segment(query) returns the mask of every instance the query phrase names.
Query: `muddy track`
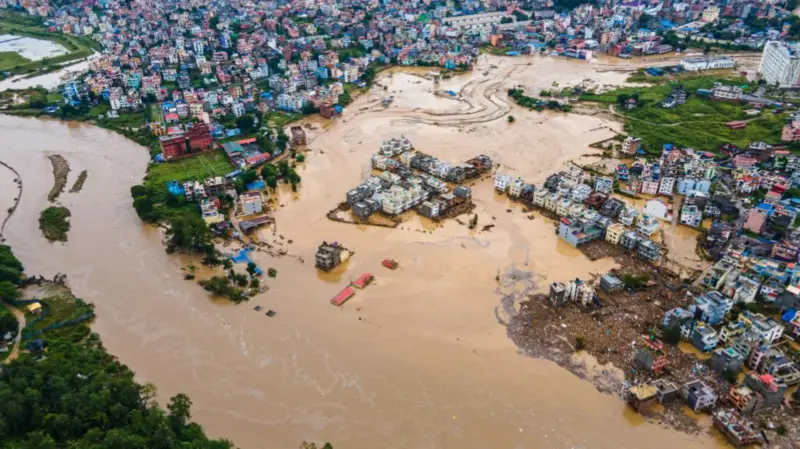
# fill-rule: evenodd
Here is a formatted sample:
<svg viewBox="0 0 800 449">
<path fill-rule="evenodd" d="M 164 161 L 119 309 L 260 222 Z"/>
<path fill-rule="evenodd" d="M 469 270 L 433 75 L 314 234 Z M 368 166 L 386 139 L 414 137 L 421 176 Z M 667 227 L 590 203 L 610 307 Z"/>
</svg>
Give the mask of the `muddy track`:
<svg viewBox="0 0 800 449">
<path fill-rule="evenodd" d="M 5 240 L 3 236 L 4 230 L 7 223 L 13 214 L 16 210 L 21 200 L 22 195 L 23 191 L 23 182 L 22 178 L 18 172 L 11 166 L 0 160 L 0 165 L 4 166 L 14 174 L 17 181 L 18 189 L 18 193 L 15 200 L 14 204 L 8 209 L 7 214 L 0 225 L 0 242 Z"/>
<path fill-rule="evenodd" d="M 527 66 L 527 64 L 518 64 L 512 66 L 499 76 L 485 76 L 468 82 L 459 92 L 458 101 L 466 104 L 470 107 L 465 111 L 447 112 L 422 111 L 416 110 L 401 117 L 397 117 L 398 121 L 427 124 L 437 126 L 448 126 L 461 127 L 476 124 L 490 122 L 506 116 L 511 110 L 511 106 L 497 95 L 500 90 L 505 88 L 508 80 L 515 71 L 521 67 Z M 477 101 L 479 106 L 474 105 Z"/>
<path fill-rule="evenodd" d="M 53 202 L 58 198 L 65 188 L 67 182 L 67 178 L 70 168 L 68 163 L 65 158 L 57 154 L 49 155 L 48 157 L 53 167 L 54 184 L 48 195 L 48 201 Z"/>
</svg>

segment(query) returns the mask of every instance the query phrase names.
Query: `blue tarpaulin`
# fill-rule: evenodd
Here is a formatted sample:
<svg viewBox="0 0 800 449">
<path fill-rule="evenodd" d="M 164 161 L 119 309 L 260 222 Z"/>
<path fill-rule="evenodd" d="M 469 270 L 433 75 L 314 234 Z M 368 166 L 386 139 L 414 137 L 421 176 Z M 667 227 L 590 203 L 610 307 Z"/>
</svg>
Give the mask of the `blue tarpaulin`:
<svg viewBox="0 0 800 449">
<path fill-rule="evenodd" d="M 447 93 L 452 96 L 456 96 L 458 94 L 452 90 L 448 90 Z"/>
<path fill-rule="evenodd" d="M 247 263 L 252 261 L 249 254 L 252 250 L 248 248 L 240 250 L 238 254 L 230 256 L 231 260 L 235 263 Z"/>
<path fill-rule="evenodd" d="M 260 180 L 257 180 L 246 185 L 246 189 L 249 190 L 263 190 L 266 186 L 265 182 Z"/>
<path fill-rule="evenodd" d="M 167 188 L 170 194 L 174 196 L 179 196 L 184 194 L 184 190 L 182 186 L 176 181 L 171 181 L 166 183 Z"/>
<path fill-rule="evenodd" d="M 230 256 L 231 260 L 235 263 L 244 263 L 248 264 L 253 262 L 250 257 L 251 249 L 247 248 L 239 251 L 239 253 L 235 255 Z M 256 266 L 254 271 L 256 275 L 262 275 L 263 271 L 260 267 Z"/>
</svg>

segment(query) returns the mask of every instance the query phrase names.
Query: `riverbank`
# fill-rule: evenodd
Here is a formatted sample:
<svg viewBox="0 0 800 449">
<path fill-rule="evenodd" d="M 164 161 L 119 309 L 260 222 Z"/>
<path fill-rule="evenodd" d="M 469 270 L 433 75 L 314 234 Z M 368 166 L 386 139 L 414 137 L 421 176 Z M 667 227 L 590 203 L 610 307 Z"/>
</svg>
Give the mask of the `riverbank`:
<svg viewBox="0 0 800 449">
<path fill-rule="evenodd" d="M 265 241 L 279 238 L 303 259 L 312 260 L 321 240 L 338 240 L 358 253 L 343 270 L 324 275 L 295 257 L 276 258 L 258 251 L 253 256 L 259 266 L 275 268 L 281 275 L 269 281 L 270 290 L 253 298 L 247 307 L 235 307 L 224 301 L 211 301 L 199 285 L 182 280 L 189 258 L 165 255 L 158 230 L 143 225 L 130 207 L 130 187 L 140 182 L 149 158 L 146 150 L 110 132 L 83 124 L 0 117 L 0 128 L 11 142 L 4 154 L 26 179 L 25 197 L 6 232 L 27 265 L 47 275 L 66 269 L 73 291 L 96 304 L 98 317 L 92 325 L 112 352 L 137 370 L 137 381 L 159 384 L 159 398 L 164 404 L 169 395 L 185 390 L 195 402 L 194 415 L 214 435 L 235 435 L 241 448 L 259 448 L 266 433 L 275 445 L 294 447 L 300 439 L 329 440 L 340 446 L 365 449 L 380 440 L 386 447 L 433 446 L 442 448 L 539 446 L 544 447 L 703 447 L 714 441 L 706 435 L 690 436 L 643 422 L 618 398 L 604 394 L 550 362 L 520 356 L 493 312 L 500 303 L 494 273 L 515 264 L 531 271 L 539 284 L 605 272 L 616 265 L 612 260 L 591 261 L 555 237 L 552 226 L 534 219 L 484 183 L 473 187 L 473 200 L 482 222 L 495 224 L 489 233 L 450 222 L 432 224 L 416 218 L 396 229 L 344 225 L 329 221 L 323 213 L 342 201 L 348 187 L 359 182 L 381 140 L 404 133 L 420 150 L 454 163 L 483 152 L 518 175 L 537 182 L 587 150 L 588 144 L 613 137 L 617 123 L 571 114 L 531 113 L 506 102 L 504 85 L 526 83 L 541 89 L 558 82 L 578 82 L 588 77 L 603 85 L 624 82 L 624 75 L 614 72 L 597 73 L 596 66 L 555 58 L 482 59 L 472 74 L 435 83 L 400 74 L 381 79 L 388 91 L 371 91 L 356 99 L 341 118 L 309 132 L 309 147 L 315 150 L 297 170 L 304 179 L 297 192 L 279 188 L 274 198 L 276 227 L 259 232 Z M 36 232 L 35 219 L 46 203 L 52 170 L 44 151 L 61 153 L 76 170 L 88 169 L 92 176 L 79 195 L 62 195 L 61 200 L 73 213 L 69 243 L 51 248 Z M 365 270 L 374 273 L 377 281 L 341 308 L 331 307 L 329 299 Z M 476 107 L 430 94 L 435 89 L 458 91 Z M 372 112 L 359 110 L 390 93 L 397 99 L 387 108 Z M 400 262 L 399 270 L 382 269 L 380 262 L 388 256 Z M 256 304 L 279 312 L 271 319 L 251 310 Z M 517 117 L 514 125 L 504 122 L 507 112 Z"/>
</svg>

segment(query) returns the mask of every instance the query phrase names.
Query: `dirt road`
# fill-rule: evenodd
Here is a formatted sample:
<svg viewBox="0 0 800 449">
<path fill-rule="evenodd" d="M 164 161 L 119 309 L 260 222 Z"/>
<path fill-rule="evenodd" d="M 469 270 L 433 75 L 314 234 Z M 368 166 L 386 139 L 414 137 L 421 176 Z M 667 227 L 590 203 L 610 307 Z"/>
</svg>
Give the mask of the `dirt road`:
<svg viewBox="0 0 800 449">
<path fill-rule="evenodd" d="M 9 363 L 17 358 L 19 354 L 19 350 L 21 342 L 22 332 L 26 324 L 26 320 L 24 314 L 19 310 L 15 307 L 9 304 L 4 301 L 0 301 L 1 304 L 11 312 L 13 313 L 16 318 L 18 322 L 18 331 L 15 342 L 14 346 L 10 354 L 7 358 L 4 363 Z"/>
</svg>

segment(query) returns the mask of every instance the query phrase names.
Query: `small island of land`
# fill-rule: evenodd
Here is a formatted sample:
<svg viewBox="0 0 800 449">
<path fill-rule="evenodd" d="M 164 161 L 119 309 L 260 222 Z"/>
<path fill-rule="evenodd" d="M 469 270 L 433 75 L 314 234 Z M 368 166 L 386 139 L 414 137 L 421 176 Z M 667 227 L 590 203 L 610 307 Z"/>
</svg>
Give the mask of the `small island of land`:
<svg viewBox="0 0 800 449">
<path fill-rule="evenodd" d="M 69 220 L 71 213 L 66 207 L 60 206 L 51 206 L 42 211 L 39 218 L 39 227 L 46 239 L 52 242 L 54 241 L 67 242 L 67 234 L 70 228 L 70 224 Z"/>
</svg>

